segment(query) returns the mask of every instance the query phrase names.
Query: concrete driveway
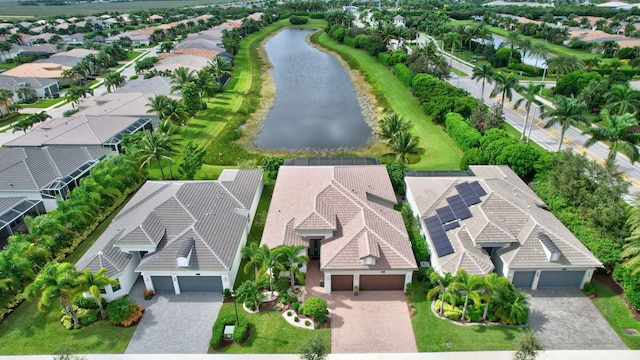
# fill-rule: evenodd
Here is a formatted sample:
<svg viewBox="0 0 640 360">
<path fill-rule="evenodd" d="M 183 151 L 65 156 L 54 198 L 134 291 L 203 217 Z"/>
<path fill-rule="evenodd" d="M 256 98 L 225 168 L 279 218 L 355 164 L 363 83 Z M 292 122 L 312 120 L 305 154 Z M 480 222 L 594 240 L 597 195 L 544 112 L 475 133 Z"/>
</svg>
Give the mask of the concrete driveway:
<svg viewBox="0 0 640 360">
<path fill-rule="evenodd" d="M 331 294 L 322 294 L 328 303 L 328 307 L 331 314 L 332 346 L 332 353 L 402 353 L 417 352 L 417 348 L 405 297 L 402 291 L 371 291 L 361 292 L 357 297 L 351 292 L 335 292 Z"/>
<path fill-rule="evenodd" d="M 591 301 L 578 289 L 539 289 L 526 291 L 531 295 L 530 302 L 530 309 L 529 324 L 536 334 L 538 339 L 547 350 L 595 350 L 628 349 Z"/>
<path fill-rule="evenodd" d="M 136 302 L 146 308 L 144 315 L 135 332 L 124 354 L 206 354 L 208 350 L 212 327 L 222 304 L 223 298 L 221 294 L 213 293 L 184 293 L 180 295 L 170 294 L 156 294 L 152 300 L 144 300 L 142 294 L 145 287 L 140 277 L 129 294 Z"/>
</svg>

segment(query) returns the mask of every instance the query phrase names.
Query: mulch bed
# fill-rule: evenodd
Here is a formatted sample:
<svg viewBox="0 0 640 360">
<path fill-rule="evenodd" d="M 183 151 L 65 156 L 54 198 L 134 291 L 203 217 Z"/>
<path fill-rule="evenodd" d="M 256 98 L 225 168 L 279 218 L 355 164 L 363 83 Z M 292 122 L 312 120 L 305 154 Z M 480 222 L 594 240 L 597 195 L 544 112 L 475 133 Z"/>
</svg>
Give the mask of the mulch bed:
<svg viewBox="0 0 640 360">
<path fill-rule="evenodd" d="M 640 321 L 640 314 L 637 310 L 632 307 L 623 294 L 623 290 L 619 283 L 609 274 L 602 270 L 598 270 L 594 273 L 593 277 L 606 286 L 612 290 L 615 294 L 623 299 L 627 307 L 632 314 L 636 321 Z"/>
<path fill-rule="evenodd" d="M 275 300 L 261 303 L 259 309 L 260 312 L 267 311 L 272 311 L 274 307 L 277 303 L 277 299 Z"/>
</svg>

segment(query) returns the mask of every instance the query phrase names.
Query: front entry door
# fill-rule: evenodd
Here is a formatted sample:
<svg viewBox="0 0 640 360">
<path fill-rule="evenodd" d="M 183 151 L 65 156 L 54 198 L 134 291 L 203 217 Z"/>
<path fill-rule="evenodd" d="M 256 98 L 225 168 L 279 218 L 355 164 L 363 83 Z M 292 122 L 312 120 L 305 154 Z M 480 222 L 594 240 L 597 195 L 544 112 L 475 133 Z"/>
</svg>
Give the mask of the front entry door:
<svg viewBox="0 0 640 360">
<path fill-rule="evenodd" d="M 308 254 L 310 259 L 319 259 L 320 255 L 320 245 L 321 239 L 310 239 L 309 242 Z"/>
</svg>

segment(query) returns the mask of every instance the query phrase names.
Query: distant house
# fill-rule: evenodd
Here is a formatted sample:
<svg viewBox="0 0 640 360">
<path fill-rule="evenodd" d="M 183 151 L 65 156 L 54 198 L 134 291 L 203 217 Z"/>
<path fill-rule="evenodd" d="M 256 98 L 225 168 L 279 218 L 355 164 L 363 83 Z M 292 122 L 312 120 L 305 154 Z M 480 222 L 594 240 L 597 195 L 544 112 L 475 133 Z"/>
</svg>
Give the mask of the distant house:
<svg viewBox="0 0 640 360">
<path fill-rule="evenodd" d="M 45 59 L 36 60 L 35 63 L 53 63 L 58 64 L 69 67 L 73 67 L 79 63 L 88 55 L 97 55 L 98 51 L 94 50 L 90 50 L 77 48 L 69 51 L 64 52 L 60 52 L 50 56 L 49 58 Z"/>
<path fill-rule="evenodd" d="M 24 78 L 37 78 L 54 79 L 61 83 L 59 84 L 69 83 L 71 79 L 64 79 L 62 73 L 65 70 L 71 68 L 70 66 L 66 66 L 55 63 L 45 62 L 40 63 L 36 62 L 19 65 L 12 69 L 10 69 L 2 73 L 2 75 Z"/>
<path fill-rule="evenodd" d="M 37 97 L 41 98 L 48 97 L 59 92 L 59 81 L 56 79 L 29 77 L 23 77 L 9 76 L 4 74 L 0 74 L 0 88 L 11 90 L 14 94 L 13 102 L 20 100 L 17 94 L 17 90 L 24 87 L 35 90 Z"/>
<path fill-rule="evenodd" d="M 30 46 L 35 46 L 38 42 L 39 41 L 43 41 L 47 43 L 48 43 L 50 39 L 55 35 L 51 33 L 41 33 L 43 34 L 34 35 L 30 37 L 25 41 L 24 42 L 25 45 Z M 43 45 L 45 44 L 40 44 Z"/>
<path fill-rule="evenodd" d="M 47 210 L 52 210 L 57 207 L 56 198 L 66 199 L 70 191 L 78 185 L 80 179 L 88 175 L 91 168 L 102 159 L 111 154 L 116 154 L 111 149 L 100 146 L 87 147 L 73 146 L 51 146 L 49 147 L 30 147 L 0 148 L 0 198 L 8 198 L 23 197 L 31 200 L 42 201 Z"/>
<path fill-rule="evenodd" d="M 83 33 L 77 33 L 75 34 L 62 36 L 62 43 L 66 45 L 83 45 L 85 42 L 85 37 Z"/>
<path fill-rule="evenodd" d="M 50 44 L 40 44 L 42 45 L 25 46 L 21 47 L 20 55 L 28 56 L 30 55 L 34 55 L 48 57 L 58 52 L 56 45 Z M 28 43 L 31 40 L 27 40 Z"/>
<path fill-rule="evenodd" d="M 280 166 L 261 242 L 270 247 L 300 245 L 304 246 L 304 254 L 319 261 L 319 266 L 324 275 L 324 288 L 326 293 L 337 291 L 351 291 L 357 286 L 360 291 L 377 290 L 403 290 L 412 280 L 412 274 L 418 268 L 401 214 L 393 208 L 397 201 L 386 168 L 382 165 L 362 166 Z"/>
<path fill-rule="evenodd" d="M 470 274 L 484 275 L 494 272 L 509 279 L 515 286 L 532 289 L 558 287 L 581 288 L 591 279 L 595 268 L 603 266 L 600 262 L 556 217 L 547 210 L 543 201 L 507 166 L 470 166 L 471 174 L 464 176 L 413 173 L 409 172 L 405 178 L 407 200 L 419 221 L 421 232 L 426 239 L 430 252 L 430 264 L 439 273 L 454 273 L 462 267 Z"/>
<path fill-rule="evenodd" d="M 400 15 L 396 15 L 393 19 L 395 27 L 396 26 L 406 27 L 405 26 L 405 24 L 404 17 Z"/>
<path fill-rule="evenodd" d="M 148 117 L 152 114 L 147 113 L 150 94 L 148 93 L 132 92 L 128 93 L 120 92 L 108 93 L 98 97 L 91 97 L 86 99 L 77 106 L 81 111 L 77 114 L 88 115 L 102 115 L 139 117 Z M 171 98 L 180 100 L 180 97 L 176 95 L 167 95 Z"/>
<path fill-rule="evenodd" d="M 159 15 L 155 14 L 153 15 L 151 15 L 148 19 L 149 22 L 157 23 L 161 23 L 163 21 L 163 17 Z"/>
<path fill-rule="evenodd" d="M 171 95 L 171 88 L 170 77 L 155 76 L 149 79 L 140 78 L 133 80 L 129 80 L 114 92 L 118 93 L 130 93 L 167 95 Z"/>
<path fill-rule="evenodd" d="M 610 1 L 612 2 L 607 2 L 595 5 L 598 7 L 607 8 L 618 10 L 631 10 L 632 8 L 636 8 L 640 7 L 640 4 L 630 4 L 625 2 L 617 1 Z"/>
<path fill-rule="evenodd" d="M 68 118 L 56 118 L 34 125 L 29 132 L 5 144 L 4 147 L 60 146 L 101 146 L 109 148 L 113 151 L 121 152 L 121 142 L 123 135 L 145 130 L 152 130 L 154 124 L 152 118 L 138 118 L 126 116 L 109 116 L 78 115 Z"/>
<path fill-rule="evenodd" d="M 135 31 L 128 31 L 123 33 L 113 36 L 107 38 L 105 42 L 109 44 L 112 43 L 117 42 L 124 37 L 128 37 L 131 41 L 132 46 L 138 47 L 141 46 L 150 46 L 150 37 Z"/>
<path fill-rule="evenodd" d="M 12 197 L 10 198 L 0 198 L 0 250 L 4 248 L 8 243 L 7 239 L 14 234 L 23 233 L 28 233 L 28 229 L 25 222 L 25 219 L 28 215 L 34 217 L 46 213 L 43 202 L 40 200 L 31 200 L 24 197 Z"/>
<path fill-rule="evenodd" d="M 173 71 L 180 67 L 183 67 L 197 71 L 207 66 L 210 58 L 203 57 L 190 55 L 178 55 L 174 56 L 165 57 L 155 64 L 154 69 L 159 71 L 168 70 Z"/>
<path fill-rule="evenodd" d="M 107 275 L 118 280 L 118 286 L 106 288 L 105 299 L 111 300 L 128 293 L 139 276 L 143 278 L 146 288 L 157 293 L 180 293 L 194 291 L 220 292 L 232 288 L 242 259 L 240 250 L 246 243 L 263 188 L 262 170 L 228 170 L 224 170 L 217 181 L 147 181 L 114 219 L 104 233 L 76 264 L 79 269 L 88 268 L 95 271 L 103 267 L 107 268 Z"/>
</svg>

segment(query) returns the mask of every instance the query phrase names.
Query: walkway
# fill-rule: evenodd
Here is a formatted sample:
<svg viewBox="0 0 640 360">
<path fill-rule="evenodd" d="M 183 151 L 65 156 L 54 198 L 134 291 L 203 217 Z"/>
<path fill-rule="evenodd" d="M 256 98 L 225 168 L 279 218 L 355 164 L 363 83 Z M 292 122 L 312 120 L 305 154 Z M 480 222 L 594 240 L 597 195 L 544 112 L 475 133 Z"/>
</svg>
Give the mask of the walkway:
<svg viewBox="0 0 640 360">
<path fill-rule="evenodd" d="M 319 279 L 323 276 L 319 269 L 318 261 L 311 261 L 308 265 L 305 289 L 306 297 L 317 296 L 324 298 L 327 302 L 331 317 L 331 347 L 332 353 L 404 353 L 418 352 L 406 301 L 402 291 L 361 291 L 357 297 L 350 291 L 346 292 L 342 291 L 325 294 L 323 288 L 319 286 Z"/>
<path fill-rule="evenodd" d="M 157 294 L 150 300 L 143 300 L 144 283 L 140 277 L 130 292 L 130 297 L 137 303 L 146 308 L 145 312 L 124 354 L 207 354 L 211 337 L 211 330 L 222 304 L 222 295 L 218 293 L 203 293 L 197 292 L 178 294 Z"/>
</svg>

